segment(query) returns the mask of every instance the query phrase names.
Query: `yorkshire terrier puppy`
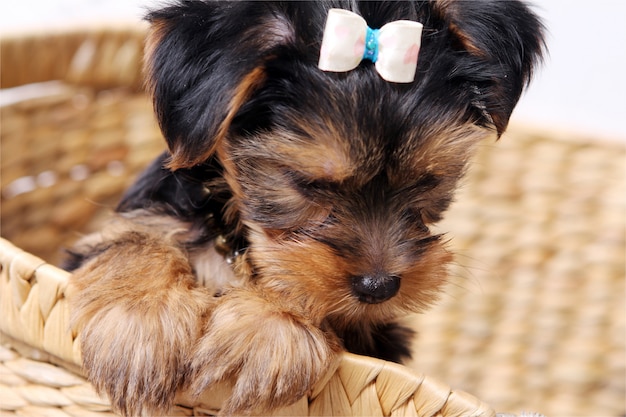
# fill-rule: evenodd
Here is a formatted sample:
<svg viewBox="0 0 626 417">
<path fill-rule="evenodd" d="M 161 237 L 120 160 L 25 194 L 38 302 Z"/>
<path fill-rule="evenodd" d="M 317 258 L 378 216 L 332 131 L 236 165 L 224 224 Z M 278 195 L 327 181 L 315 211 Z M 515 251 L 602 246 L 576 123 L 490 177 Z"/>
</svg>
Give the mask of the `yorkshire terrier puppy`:
<svg viewBox="0 0 626 417">
<path fill-rule="evenodd" d="M 96 388 L 109 396 L 116 411 L 126 415 L 165 414 L 182 388 L 198 393 L 216 381 L 233 380 L 234 388 L 222 411 L 226 414 L 258 414 L 300 399 L 334 364 L 342 350 L 398 361 L 408 357 L 412 332 L 396 323 L 403 314 L 421 311 L 434 301 L 446 280 L 446 265 L 453 259 L 441 237 L 428 229 L 442 217 L 479 141 L 501 135 L 543 49 L 543 28 L 537 17 L 521 1 L 400 1 L 224 2 L 204 0 L 179 0 L 148 15 L 151 27 L 146 46 L 147 84 L 169 151 L 153 162 L 124 196 L 112 221 L 99 233 L 86 237 L 72 249 L 66 267 L 74 272 L 68 292 L 73 327 L 80 332 L 84 369 Z M 328 69 L 333 39 L 347 42 L 349 50 L 368 58 L 348 69 Z M 346 27 L 325 25 L 332 7 L 364 24 L 353 43 Z M 396 20 L 413 32 L 392 35 L 383 27 Z M 388 57 L 395 45 L 410 44 L 396 60 Z M 385 71 L 410 73 L 389 76 Z"/>
</svg>

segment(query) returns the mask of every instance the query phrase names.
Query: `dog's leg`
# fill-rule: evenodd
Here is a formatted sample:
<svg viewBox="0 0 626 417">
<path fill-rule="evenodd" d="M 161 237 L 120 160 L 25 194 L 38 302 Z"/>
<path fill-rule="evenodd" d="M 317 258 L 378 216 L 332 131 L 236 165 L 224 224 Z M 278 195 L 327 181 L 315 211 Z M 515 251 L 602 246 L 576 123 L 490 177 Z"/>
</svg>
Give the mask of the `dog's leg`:
<svg viewBox="0 0 626 417">
<path fill-rule="evenodd" d="M 294 311 L 294 305 L 289 298 L 275 294 L 260 286 L 252 285 L 232 290 L 220 298 L 194 354 L 192 362 L 192 390 L 198 394 L 213 382 L 227 378 L 236 378 L 233 394 L 223 405 L 222 413 L 226 415 L 260 413 L 295 402 L 310 390 L 317 380 L 332 368 L 338 358 L 341 347 L 335 335 L 307 318 L 305 312 Z"/>
<path fill-rule="evenodd" d="M 385 360 L 400 363 L 411 358 L 411 342 L 415 334 L 414 330 L 394 322 L 377 324 L 363 323 L 355 323 L 351 325 L 331 323 L 336 332 L 341 339 L 346 350 L 352 353 L 374 357 Z"/>
<path fill-rule="evenodd" d="M 125 226 L 111 232 L 94 245 L 93 238 L 87 239 L 91 253 L 85 263 L 73 273 L 67 293 L 70 302 L 72 327 L 79 332 L 84 366 L 87 376 L 99 393 L 107 393 L 115 411 L 127 416 L 149 416 L 167 413 L 186 374 L 186 363 L 194 344 L 198 338 L 214 299 L 206 290 L 196 286 L 194 277 L 186 255 L 171 239 L 138 227 L 130 227 L 125 231 Z"/>
</svg>

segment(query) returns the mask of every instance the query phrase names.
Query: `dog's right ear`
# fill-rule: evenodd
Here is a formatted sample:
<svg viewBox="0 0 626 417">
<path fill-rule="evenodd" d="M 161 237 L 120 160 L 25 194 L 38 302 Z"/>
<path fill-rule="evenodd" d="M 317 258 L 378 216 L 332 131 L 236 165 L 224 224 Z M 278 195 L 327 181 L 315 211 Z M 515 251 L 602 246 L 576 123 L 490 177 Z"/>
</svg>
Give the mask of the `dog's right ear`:
<svg viewBox="0 0 626 417">
<path fill-rule="evenodd" d="M 451 46 L 458 59 L 454 69 L 457 77 L 466 79 L 473 93 L 473 106 L 482 113 L 483 125 L 493 125 L 499 137 L 506 130 L 511 114 L 517 103 L 523 90 L 529 83 L 534 70 L 541 61 L 546 48 L 545 41 L 545 27 L 529 5 L 522 1 L 500 0 L 467 1 L 461 0 L 440 0 L 432 3 L 434 10 L 447 25 Z"/>
<path fill-rule="evenodd" d="M 148 14 L 147 19 L 151 25 L 146 45 L 145 66 L 148 90 L 152 96 L 157 118 L 170 150 L 171 158 L 166 166 L 171 169 L 188 168 L 206 161 L 215 151 L 219 143 L 228 132 L 229 126 L 239 109 L 264 82 L 266 77 L 264 63 L 269 57 L 273 48 L 292 42 L 293 31 L 288 20 L 275 10 L 270 3 L 252 2 L 207 2 L 199 0 L 181 0 L 175 4 Z"/>
</svg>

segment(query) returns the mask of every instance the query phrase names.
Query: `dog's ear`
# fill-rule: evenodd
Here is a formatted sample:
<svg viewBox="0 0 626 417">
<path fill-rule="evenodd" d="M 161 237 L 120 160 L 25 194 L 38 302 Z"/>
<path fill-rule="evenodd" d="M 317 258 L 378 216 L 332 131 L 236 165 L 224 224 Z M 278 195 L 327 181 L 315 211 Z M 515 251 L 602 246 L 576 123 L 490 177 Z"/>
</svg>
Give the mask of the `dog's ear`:
<svg viewBox="0 0 626 417">
<path fill-rule="evenodd" d="M 239 109 L 247 100 L 265 81 L 264 63 L 275 46 L 290 42 L 293 32 L 288 21 L 273 9 L 271 5 L 258 2 L 252 8 L 249 2 L 207 2 L 196 0 L 182 0 L 176 4 L 150 13 L 147 17 L 151 27 L 146 43 L 145 67 L 147 79 L 147 88 L 152 96 L 157 117 L 171 153 L 171 157 L 167 165 L 171 169 L 189 168 L 207 160 L 227 133 L 230 123 Z"/>
<path fill-rule="evenodd" d="M 533 70 L 540 61 L 545 48 L 544 37 L 544 28 L 538 17 L 522 1 L 512 0 L 488 0 L 478 1 L 442 0 L 435 3 L 435 10 L 444 21 L 450 36 L 450 46 L 463 56 L 461 65 L 457 68 L 459 77 L 468 81 L 466 87 L 471 89 L 473 107 L 480 114 L 484 124 L 494 126 L 499 136 L 505 131 L 512 112 L 523 90 L 530 81 Z"/>
</svg>

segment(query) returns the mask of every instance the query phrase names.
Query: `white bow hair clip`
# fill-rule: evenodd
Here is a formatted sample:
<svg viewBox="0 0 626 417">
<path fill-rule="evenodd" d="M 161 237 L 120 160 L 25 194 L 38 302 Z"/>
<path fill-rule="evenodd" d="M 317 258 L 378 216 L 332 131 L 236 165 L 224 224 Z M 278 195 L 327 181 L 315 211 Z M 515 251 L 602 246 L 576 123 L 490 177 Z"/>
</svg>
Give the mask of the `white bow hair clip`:
<svg viewBox="0 0 626 417">
<path fill-rule="evenodd" d="M 364 58 L 372 61 L 381 77 L 387 81 L 399 83 L 409 83 L 414 80 L 421 41 L 421 37 L 423 25 L 418 22 L 406 20 L 399 20 L 386 24 L 379 29 L 370 29 L 362 17 L 352 12 L 341 9 L 330 9 L 328 15 L 322 42 L 318 66 L 322 71 L 337 72 L 346 72 L 355 69 Z"/>
</svg>

